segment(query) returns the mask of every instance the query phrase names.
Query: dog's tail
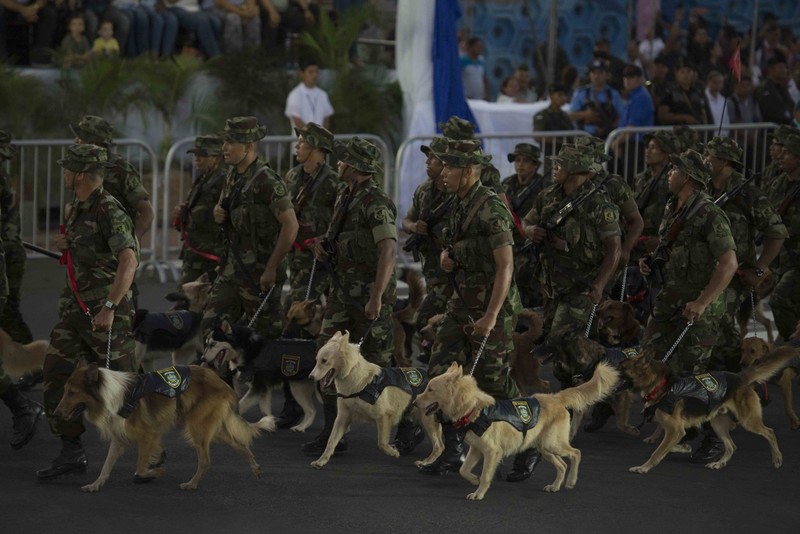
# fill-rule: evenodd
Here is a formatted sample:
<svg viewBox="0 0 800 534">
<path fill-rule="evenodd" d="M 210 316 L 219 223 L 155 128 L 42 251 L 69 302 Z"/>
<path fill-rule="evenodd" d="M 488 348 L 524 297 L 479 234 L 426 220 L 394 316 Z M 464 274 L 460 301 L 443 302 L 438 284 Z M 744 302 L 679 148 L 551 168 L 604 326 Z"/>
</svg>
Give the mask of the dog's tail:
<svg viewBox="0 0 800 534">
<path fill-rule="evenodd" d="M 600 362 L 597 366 L 591 379 L 581 385 L 563 390 L 553 395 L 559 401 L 568 409 L 579 411 L 585 410 L 592 405 L 602 400 L 613 392 L 620 378 L 619 373 L 616 368 L 604 362 Z"/>
<path fill-rule="evenodd" d="M 234 442 L 242 444 L 249 447 L 253 440 L 260 435 L 261 430 L 274 431 L 276 428 L 274 416 L 266 416 L 257 422 L 253 423 L 248 422 L 235 412 L 231 412 L 224 421 L 223 425 L 225 430 L 230 436 Z"/>
<path fill-rule="evenodd" d="M 784 368 L 785 364 L 790 360 L 797 356 L 798 352 L 797 348 L 789 345 L 785 345 L 774 349 L 762 358 L 757 361 L 754 365 L 747 367 L 741 371 L 740 375 L 742 379 L 742 386 L 748 386 L 754 383 L 763 383 Z"/>
</svg>

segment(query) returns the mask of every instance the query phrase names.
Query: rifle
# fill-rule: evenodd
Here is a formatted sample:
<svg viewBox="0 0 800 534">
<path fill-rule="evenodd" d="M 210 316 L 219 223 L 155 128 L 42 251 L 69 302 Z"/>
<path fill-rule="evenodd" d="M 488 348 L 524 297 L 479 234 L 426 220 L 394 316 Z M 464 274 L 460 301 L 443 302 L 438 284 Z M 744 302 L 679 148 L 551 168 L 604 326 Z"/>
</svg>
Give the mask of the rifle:
<svg viewBox="0 0 800 534">
<path fill-rule="evenodd" d="M 681 216 L 676 218 L 672 223 L 668 231 L 666 239 L 661 241 L 655 251 L 651 255 L 643 257 L 645 262 L 655 274 L 653 278 L 658 278 L 662 285 L 664 280 L 663 273 L 663 268 L 669 258 L 672 247 L 685 226 L 690 217 L 694 215 L 701 206 L 699 193 L 697 193 L 695 198 L 690 206 L 688 206 Z"/>
<path fill-rule="evenodd" d="M 517 197 L 511 204 L 512 211 L 515 213 L 524 205 L 533 194 L 535 190 L 536 183 L 540 178 L 535 176 L 532 181 L 523 192 L 523 194 Z"/>
<path fill-rule="evenodd" d="M 50 250 L 33 244 L 22 240 L 22 244 L 25 248 L 52 258 L 60 260 L 62 256 L 62 254 L 54 252 Z"/>
<path fill-rule="evenodd" d="M 736 198 L 751 181 L 755 178 L 761 174 L 759 173 L 749 173 L 748 171 L 749 176 L 744 181 L 729 192 L 725 192 L 720 195 L 713 203 L 722 208 L 730 201 Z"/>
<path fill-rule="evenodd" d="M 666 163 L 660 172 L 642 192 L 637 200 L 637 208 L 641 213 L 647 205 L 655 190 L 663 177 L 672 167 L 672 163 Z"/>
<path fill-rule="evenodd" d="M 449 212 L 455 201 L 455 195 L 453 195 L 442 203 L 434 210 L 429 213 L 427 218 L 420 218 L 427 224 L 429 229 L 439 222 L 444 215 Z M 419 261 L 420 253 L 420 248 L 423 243 L 425 238 L 431 238 L 430 229 L 428 235 L 417 234 L 413 234 L 408 238 L 403 246 L 403 250 L 413 254 L 414 261 Z"/>
<path fill-rule="evenodd" d="M 354 183 L 348 192 L 341 205 L 341 209 L 338 212 L 340 216 L 336 223 L 336 227 L 332 233 L 329 231 L 328 235 L 321 241 L 321 245 L 326 254 L 331 265 L 334 264 L 333 260 L 336 254 L 335 242 L 342 230 L 346 219 L 346 212 L 354 196 L 355 188 L 359 186 L 359 184 Z M 333 224 L 330 229 L 333 229 Z"/>
<path fill-rule="evenodd" d="M 316 174 L 311 176 L 292 199 L 292 203 L 298 216 L 308 202 L 312 197 L 315 190 L 315 186 L 319 179 L 322 172 L 321 165 L 317 167 Z"/>
</svg>

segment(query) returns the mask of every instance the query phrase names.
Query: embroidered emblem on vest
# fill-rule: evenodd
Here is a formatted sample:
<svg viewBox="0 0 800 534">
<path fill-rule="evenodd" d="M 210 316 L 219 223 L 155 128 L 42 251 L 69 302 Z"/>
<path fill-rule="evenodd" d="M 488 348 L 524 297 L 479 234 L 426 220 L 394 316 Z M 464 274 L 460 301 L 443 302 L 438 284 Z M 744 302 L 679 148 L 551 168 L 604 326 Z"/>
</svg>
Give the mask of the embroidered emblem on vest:
<svg viewBox="0 0 800 534">
<path fill-rule="evenodd" d="M 406 368 L 407 367 L 402 367 L 399 369 L 403 372 L 406 379 L 411 386 L 415 388 L 420 386 L 424 379 L 422 375 L 418 369 L 412 367 Z"/>
<path fill-rule="evenodd" d="M 167 313 L 166 315 L 170 322 L 177 331 L 182 331 L 184 327 L 184 321 L 182 315 L 177 313 Z"/>
<path fill-rule="evenodd" d="M 289 377 L 294 376 L 299 372 L 301 356 L 285 355 L 281 355 L 281 373 L 285 376 Z"/>
<path fill-rule="evenodd" d="M 157 373 L 168 386 L 174 389 L 178 388 L 181 383 L 181 377 L 177 370 L 176 370 L 174 366 L 156 371 Z"/>
<path fill-rule="evenodd" d="M 640 355 L 640 351 L 638 347 L 629 347 L 627 348 L 621 349 L 621 350 L 625 356 L 626 360 L 627 359 Z"/>
<path fill-rule="evenodd" d="M 695 377 L 706 390 L 710 392 L 714 392 L 718 390 L 719 384 L 716 379 L 711 374 L 706 373 L 697 375 Z"/>
<path fill-rule="evenodd" d="M 533 416 L 529 408 L 527 401 L 523 400 L 512 400 L 512 403 L 521 421 L 526 425 L 531 422 Z"/>
</svg>

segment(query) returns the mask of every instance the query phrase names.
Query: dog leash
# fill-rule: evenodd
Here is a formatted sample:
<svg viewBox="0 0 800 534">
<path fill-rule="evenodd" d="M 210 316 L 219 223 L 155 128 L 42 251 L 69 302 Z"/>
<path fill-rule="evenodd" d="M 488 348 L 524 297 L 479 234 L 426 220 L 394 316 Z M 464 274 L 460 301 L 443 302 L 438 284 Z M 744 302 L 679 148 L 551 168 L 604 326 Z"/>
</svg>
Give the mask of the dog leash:
<svg viewBox="0 0 800 534">
<path fill-rule="evenodd" d="M 473 363 L 469 376 L 473 376 L 479 360 L 484 350 L 488 340 L 489 336 L 488 334 L 483 337 L 481 344 L 475 357 Z"/>
<path fill-rule="evenodd" d="M 623 270 L 621 290 L 620 294 L 619 301 L 624 302 L 626 299 L 626 291 L 627 273 L 628 267 L 627 269 L 627 265 Z"/>
<path fill-rule="evenodd" d="M 317 265 L 317 260 L 318 259 L 314 258 L 307 288 L 304 300 L 309 300 L 310 295 L 313 281 Z"/>
<path fill-rule="evenodd" d="M 112 333 L 112 329 L 110 325 L 108 332 L 107 346 L 106 363 L 106 369 L 110 369 L 111 353 Z"/>
<path fill-rule="evenodd" d="M 588 338 L 589 336 L 598 305 L 599 304 L 594 304 L 590 313 L 590 316 L 585 330 L 584 337 Z"/>
<path fill-rule="evenodd" d="M 368 326 L 367 329 L 362 337 L 355 345 L 356 346 L 360 348 L 361 346 L 364 342 L 366 338 L 370 333 L 373 327 L 377 320 L 377 318 L 371 321 Z"/>
<path fill-rule="evenodd" d="M 263 308 L 266 304 L 274 289 L 276 285 L 273 285 L 264 297 L 249 323 L 247 324 L 248 328 L 252 328 L 256 320 Z M 263 292 L 260 293 L 263 294 Z"/>
<path fill-rule="evenodd" d="M 753 332 L 753 336 L 757 336 L 756 327 L 757 322 L 756 319 L 756 307 L 754 289 L 751 289 L 750 292 L 751 314 L 750 323 L 751 321 Z"/>
<path fill-rule="evenodd" d="M 666 362 L 675 350 L 681 341 L 687 333 L 689 329 L 693 324 L 693 320 L 688 320 L 685 327 L 672 346 L 667 352 L 661 361 Z"/>
</svg>

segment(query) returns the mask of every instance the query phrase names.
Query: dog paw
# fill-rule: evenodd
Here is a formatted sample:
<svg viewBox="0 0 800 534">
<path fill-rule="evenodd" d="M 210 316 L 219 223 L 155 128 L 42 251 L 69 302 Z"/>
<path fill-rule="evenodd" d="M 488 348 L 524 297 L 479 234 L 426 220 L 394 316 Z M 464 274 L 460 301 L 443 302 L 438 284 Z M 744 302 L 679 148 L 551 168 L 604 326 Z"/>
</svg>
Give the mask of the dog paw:
<svg viewBox="0 0 800 534">
<path fill-rule="evenodd" d="M 396 458 L 400 457 L 400 452 L 393 446 L 389 446 L 385 448 L 383 448 L 383 452 L 389 456 Z"/>
<path fill-rule="evenodd" d="M 290 428 L 290 432 L 303 433 L 308 427 L 308 425 L 297 425 Z"/>
<path fill-rule="evenodd" d="M 82 486 L 81 489 L 82 492 L 97 492 L 102 487 L 102 483 L 98 483 L 96 480 L 96 482 Z"/>
<path fill-rule="evenodd" d="M 778 453 L 777 457 L 773 458 L 773 464 L 774 468 L 779 469 L 782 465 L 782 455 Z"/>
<path fill-rule="evenodd" d="M 252 471 L 254 475 L 257 479 L 260 479 L 262 475 L 262 470 L 259 465 L 256 465 L 252 467 Z"/>
<path fill-rule="evenodd" d="M 800 429 L 800 421 L 796 420 L 795 420 L 791 422 L 791 428 L 792 430 L 796 430 Z"/>
<path fill-rule="evenodd" d="M 558 485 L 554 484 L 549 484 L 543 488 L 543 491 L 548 492 L 558 492 L 560 488 L 559 487 Z"/>
<path fill-rule="evenodd" d="M 711 469 L 716 470 L 721 469 L 727 465 L 727 461 L 723 461 L 719 460 L 721 461 L 712 462 L 705 465 L 705 467 Z"/>
<path fill-rule="evenodd" d="M 315 469 L 321 469 L 325 466 L 327 462 L 320 460 L 316 460 L 312 462 L 311 461 L 310 466 Z"/>
<path fill-rule="evenodd" d="M 190 481 L 190 482 L 181 483 L 179 486 L 181 490 L 196 490 L 197 488 L 197 483 L 194 483 Z"/>
<path fill-rule="evenodd" d="M 467 500 L 482 500 L 484 495 L 479 492 L 474 492 L 467 495 Z"/>
<path fill-rule="evenodd" d="M 629 472 L 641 474 L 646 474 L 649 470 L 649 468 L 648 468 L 643 465 L 639 466 L 637 466 L 629 468 Z"/>
<path fill-rule="evenodd" d="M 636 427 L 630 426 L 626 426 L 619 429 L 626 434 L 633 436 L 638 436 L 640 435 L 640 431 Z"/>
</svg>

